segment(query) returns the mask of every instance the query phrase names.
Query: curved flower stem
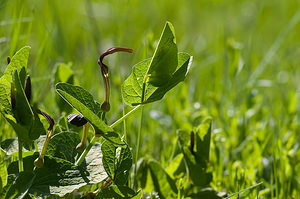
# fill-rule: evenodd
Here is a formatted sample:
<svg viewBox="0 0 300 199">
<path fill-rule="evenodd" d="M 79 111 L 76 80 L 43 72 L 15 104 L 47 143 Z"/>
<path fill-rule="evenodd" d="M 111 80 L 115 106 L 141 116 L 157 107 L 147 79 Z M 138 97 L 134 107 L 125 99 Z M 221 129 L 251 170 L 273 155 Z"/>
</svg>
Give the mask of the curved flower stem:
<svg viewBox="0 0 300 199">
<path fill-rule="evenodd" d="M 18 158 L 19 172 L 22 172 L 24 170 L 23 167 L 23 162 L 22 151 L 23 143 L 18 137 Z"/>
<path fill-rule="evenodd" d="M 96 138 L 94 135 L 93 137 L 86 149 L 85 149 L 79 158 L 75 163 L 75 165 L 81 165 L 81 164 L 92 147 L 95 143 L 96 142 Z"/>
<path fill-rule="evenodd" d="M 113 47 L 109 49 L 102 54 L 100 56 L 98 62 L 99 66 L 100 66 L 103 79 L 104 83 L 105 93 L 105 99 L 101 105 L 101 110 L 104 112 L 108 112 L 110 109 L 110 105 L 109 101 L 110 91 L 109 72 L 108 68 L 103 62 L 104 57 L 110 54 L 112 54 L 116 52 L 125 52 L 132 53 L 133 51 L 133 49 L 126 48 L 120 47 Z"/>
</svg>

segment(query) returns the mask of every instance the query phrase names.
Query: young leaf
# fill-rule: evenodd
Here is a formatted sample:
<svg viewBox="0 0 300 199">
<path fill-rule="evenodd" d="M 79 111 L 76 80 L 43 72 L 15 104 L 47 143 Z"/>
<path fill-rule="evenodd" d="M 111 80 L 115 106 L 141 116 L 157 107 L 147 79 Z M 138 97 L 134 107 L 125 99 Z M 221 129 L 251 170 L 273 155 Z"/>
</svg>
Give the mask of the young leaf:
<svg viewBox="0 0 300 199">
<path fill-rule="evenodd" d="M 125 148 L 119 148 L 115 147 L 112 143 L 106 141 L 102 144 L 101 149 L 103 154 L 103 158 L 102 161 L 105 169 L 110 178 L 111 178 L 116 185 L 123 185 L 127 182 L 130 169 L 132 165 L 132 155 L 130 150 L 128 146 Z M 118 154 L 118 150 L 120 149 L 119 153 Z"/>
<path fill-rule="evenodd" d="M 162 99 L 165 94 L 179 83 L 184 80 L 187 74 L 190 65 L 192 61 L 192 57 L 186 53 L 178 53 L 178 63 L 177 67 L 175 71 L 168 80 L 168 82 L 159 87 L 156 87 L 146 82 L 145 91 L 143 92 L 144 87 L 143 86 L 143 79 L 147 71 L 147 67 L 150 63 L 150 59 L 142 61 L 134 66 L 133 69 L 132 74 L 127 78 L 122 86 L 122 95 L 126 103 L 133 106 L 141 104 L 142 98 L 144 98 L 143 104 L 153 102 Z"/>
<path fill-rule="evenodd" d="M 96 134 L 103 136 L 103 137 L 116 145 L 120 146 L 124 146 L 125 144 L 121 139 L 117 133 L 110 127 L 106 125 L 104 121 L 100 119 L 99 115 L 100 111 L 100 105 L 94 101 L 93 97 L 89 92 L 84 89 L 80 87 L 65 83 L 59 83 L 56 85 L 56 89 L 60 96 L 85 117 L 93 126 L 96 132 Z"/>
<path fill-rule="evenodd" d="M 109 188 L 103 189 L 97 194 L 96 199 L 108 198 L 121 199 L 126 199 L 135 198 L 135 196 L 139 193 L 137 193 L 133 190 L 126 186 L 110 186 Z"/>
<path fill-rule="evenodd" d="M 157 47 L 149 65 L 143 81 L 146 82 L 146 78 L 150 77 L 149 78 L 149 83 L 155 86 L 159 87 L 165 85 L 171 77 L 175 70 L 177 66 L 177 52 L 178 52 L 176 43 L 175 42 L 175 36 L 174 29 L 171 23 L 167 22 L 165 26 Z"/>
<path fill-rule="evenodd" d="M 27 133 L 19 132 L 18 129 L 15 129 L 16 133 L 17 133 L 19 138 L 25 141 L 30 142 L 30 140 L 38 139 L 39 135 L 45 131 L 43 126 L 36 112 L 32 110 L 32 109 L 26 97 L 23 86 L 20 79 L 19 74 L 17 70 L 13 70 L 13 83 L 15 90 L 16 101 L 15 108 L 14 112 L 15 112 L 14 116 L 16 117 L 17 123 L 23 126 L 27 131 Z"/>
<path fill-rule="evenodd" d="M 166 172 L 161 166 L 159 163 L 153 160 L 149 160 L 148 165 L 150 169 L 151 174 L 155 189 L 159 194 L 160 198 L 173 198 L 176 196 L 177 192 L 177 188 L 175 182 Z"/>
<path fill-rule="evenodd" d="M 211 119 L 206 119 L 197 129 L 196 133 L 188 131 L 180 130 L 178 131 L 178 135 L 179 143 L 181 150 L 184 155 L 185 162 L 189 170 L 189 176 L 192 180 L 195 185 L 202 187 L 206 185 L 210 182 L 212 178 L 212 174 L 206 171 L 209 158 L 209 152 L 211 129 Z M 195 144 L 191 143 L 195 142 Z"/>
<path fill-rule="evenodd" d="M 30 50 L 30 46 L 25 46 L 16 53 L 12 58 L 5 71 L 3 76 L 0 79 L 0 83 L 1 87 L 0 92 L 0 100 L 1 112 L 6 114 L 13 115 L 10 100 L 10 89 L 12 81 L 12 72 L 15 70 L 20 71 L 18 72 L 25 71 L 26 73 L 28 59 Z M 24 75 L 22 73 L 21 77 L 25 79 Z"/>
</svg>

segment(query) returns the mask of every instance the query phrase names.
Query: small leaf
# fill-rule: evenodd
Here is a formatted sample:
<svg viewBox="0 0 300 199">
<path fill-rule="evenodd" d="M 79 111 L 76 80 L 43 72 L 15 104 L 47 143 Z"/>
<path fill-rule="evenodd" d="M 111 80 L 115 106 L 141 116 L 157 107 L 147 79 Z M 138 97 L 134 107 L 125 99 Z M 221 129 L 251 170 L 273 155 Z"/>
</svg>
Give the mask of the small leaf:
<svg viewBox="0 0 300 199">
<path fill-rule="evenodd" d="M 156 87 L 150 84 L 146 84 L 146 88 L 144 98 L 144 104 L 153 102 L 162 99 L 165 94 L 179 83 L 184 80 L 187 74 L 190 65 L 192 61 L 192 57 L 186 53 L 178 53 L 178 64 L 176 70 L 172 75 L 168 82 L 163 85 L 159 87 Z M 134 106 L 140 104 L 142 99 L 143 91 L 143 79 L 147 71 L 147 65 L 149 65 L 151 60 L 149 59 L 141 62 L 137 64 L 133 67 L 133 71 L 131 75 L 127 78 L 122 86 L 122 95 L 126 103 Z"/>
<path fill-rule="evenodd" d="M 211 128 L 211 119 L 206 119 L 202 124 L 197 128 L 196 133 L 192 133 L 189 131 L 180 130 L 177 132 L 179 141 L 179 144 L 189 171 L 189 176 L 192 180 L 195 185 L 202 187 L 208 184 L 212 179 L 212 174 L 206 171 L 209 158 L 210 137 L 211 133 L 210 134 Z M 194 140 L 196 140 L 196 145 L 191 149 L 191 135 L 195 136 Z M 196 147 L 196 152 L 195 150 Z"/>
<path fill-rule="evenodd" d="M 126 199 L 133 198 L 139 193 L 137 193 L 133 190 L 126 186 L 110 186 L 109 188 L 103 189 L 98 193 L 96 197 L 97 199 L 107 198 L 122 199 Z"/>
<path fill-rule="evenodd" d="M 103 159 L 102 159 L 104 167 L 107 173 L 116 185 L 124 185 L 128 180 L 129 172 L 131 168 L 132 164 L 132 155 L 130 150 L 128 146 L 125 148 L 119 148 L 115 147 L 112 143 L 106 141 L 102 144 L 101 148 L 103 155 Z"/>
<path fill-rule="evenodd" d="M 146 74 L 145 75 L 149 77 L 149 83 L 157 87 L 165 85 L 171 77 L 175 70 L 177 66 L 177 52 L 178 52 L 176 43 L 175 42 L 175 36 L 174 29 L 171 23 L 167 22 L 165 26 L 157 47 L 153 56 L 150 64 Z"/>
<path fill-rule="evenodd" d="M 155 189 L 159 194 L 160 198 L 173 198 L 176 196 L 177 192 L 177 188 L 175 182 L 166 172 L 161 166 L 159 163 L 153 160 L 149 160 L 148 165 L 149 166 L 153 182 Z"/>
<path fill-rule="evenodd" d="M 95 128 L 96 134 L 102 135 L 103 137 L 116 145 L 120 146 L 125 145 L 118 134 L 114 132 L 114 131 L 111 127 L 107 126 L 103 120 L 101 120 L 99 116 L 100 112 L 100 108 L 99 104 L 95 102 L 92 95 L 84 89 L 80 87 L 65 83 L 59 83 L 56 85 L 56 89 L 60 96 L 85 117 L 93 126 Z"/>
</svg>

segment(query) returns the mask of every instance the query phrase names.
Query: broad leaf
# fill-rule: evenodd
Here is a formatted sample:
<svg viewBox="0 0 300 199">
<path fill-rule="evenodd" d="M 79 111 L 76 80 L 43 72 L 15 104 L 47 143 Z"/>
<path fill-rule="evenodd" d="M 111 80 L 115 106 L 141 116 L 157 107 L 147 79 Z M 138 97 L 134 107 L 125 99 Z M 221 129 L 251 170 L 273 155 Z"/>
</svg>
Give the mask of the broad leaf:
<svg viewBox="0 0 300 199">
<path fill-rule="evenodd" d="M 97 194 L 96 198 L 102 199 L 103 198 L 107 198 L 122 199 L 126 199 L 135 198 L 135 196 L 140 195 L 133 190 L 126 186 L 110 186 L 109 188 L 103 189 Z"/>
<path fill-rule="evenodd" d="M 187 74 L 190 65 L 192 61 L 192 57 L 186 53 L 178 53 L 178 63 L 177 67 L 175 71 L 167 82 L 159 87 L 154 86 L 151 84 L 146 82 L 145 91 L 143 94 L 143 79 L 147 72 L 147 68 L 151 61 L 150 59 L 142 61 L 134 66 L 133 69 L 132 74 L 127 78 L 122 86 L 122 95 L 126 103 L 133 106 L 141 104 L 142 98 L 144 93 L 144 99 L 143 104 L 153 102 L 162 99 L 165 94 L 179 83 L 184 80 Z"/>
<path fill-rule="evenodd" d="M 195 132 L 180 130 L 178 132 L 179 144 L 189 171 L 189 176 L 192 180 L 195 185 L 202 187 L 208 184 L 212 179 L 212 174 L 206 171 L 209 158 L 210 137 L 211 135 L 211 119 L 205 119 Z"/>
<path fill-rule="evenodd" d="M 84 89 L 80 87 L 65 83 L 59 83 L 56 85 L 56 89 L 60 96 L 66 101 L 74 108 L 78 111 L 92 124 L 95 129 L 96 133 L 102 136 L 106 139 L 115 144 L 119 146 L 125 145 L 125 144 L 121 139 L 118 133 L 114 132 L 114 130 L 110 127 L 106 125 L 104 121 L 100 119 L 99 114 L 100 116 L 100 105 L 94 101 L 93 97 L 89 92 Z"/>
<path fill-rule="evenodd" d="M 4 190 L 1 194 L 1 198 L 6 199 L 21 199 L 25 197 L 25 196 L 28 192 L 35 178 L 34 173 L 31 171 L 26 171 L 18 174 L 16 178 L 13 181 L 9 182 L 8 186 Z"/>
<path fill-rule="evenodd" d="M 177 192 L 177 188 L 175 182 L 166 172 L 161 166 L 159 163 L 153 160 L 149 160 L 148 164 L 149 170 L 150 168 L 151 175 L 155 189 L 159 194 L 160 198 L 173 198 L 176 196 Z"/>
<path fill-rule="evenodd" d="M 96 143 L 91 149 L 88 156 L 86 157 L 85 162 L 81 166 L 77 166 L 69 161 L 59 158 L 45 156 L 45 162 L 43 167 L 34 171 L 33 182 L 30 187 L 28 193 L 40 195 L 58 195 L 61 197 L 68 193 L 70 193 L 79 188 L 88 184 L 93 184 L 98 183 L 104 180 L 107 176 L 102 164 L 101 155 L 100 144 Z M 33 163 L 38 156 L 37 154 L 24 158 L 24 171 L 32 171 L 34 166 Z M 17 162 L 13 162 L 8 169 L 8 174 L 18 174 L 18 166 Z"/>
<path fill-rule="evenodd" d="M 125 148 L 119 148 L 115 147 L 112 143 L 106 141 L 102 144 L 101 149 L 103 154 L 103 158 L 102 161 L 105 169 L 110 178 L 111 178 L 116 185 L 123 185 L 127 182 L 129 174 L 132 164 L 132 155 L 130 150 L 128 146 Z"/>
<path fill-rule="evenodd" d="M 12 80 L 12 73 L 14 70 L 18 70 L 19 72 L 24 71 L 26 71 L 27 67 L 28 58 L 29 56 L 30 48 L 29 46 L 25 46 L 16 53 L 12 58 L 4 73 L 4 74 L 0 79 L 0 103 L 1 109 L 0 109 L 2 113 L 12 115 L 12 110 L 10 100 L 10 91 Z M 21 79 L 22 79 L 26 78 L 25 77 L 23 73 Z"/>
<path fill-rule="evenodd" d="M 54 157 L 63 159 L 69 161 L 73 163 L 75 162 L 75 157 L 77 154 L 76 148 L 77 144 L 81 141 L 81 139 L 78 133 L 70 132 L 60 132 L 62 133 L 55 134 L 51 139 L 46 151 L 46 155 Z"/>
<path fill-rule="evenodd" d="M 181 153 L 177 155 L 168 166 L 166 169 L 166 172 L 171 176 L 169 177 L 176 178 L 180 178 L 184 176 L 186 172 L 185 166 L 184 163 L 184 155 Z"/>
</svg>

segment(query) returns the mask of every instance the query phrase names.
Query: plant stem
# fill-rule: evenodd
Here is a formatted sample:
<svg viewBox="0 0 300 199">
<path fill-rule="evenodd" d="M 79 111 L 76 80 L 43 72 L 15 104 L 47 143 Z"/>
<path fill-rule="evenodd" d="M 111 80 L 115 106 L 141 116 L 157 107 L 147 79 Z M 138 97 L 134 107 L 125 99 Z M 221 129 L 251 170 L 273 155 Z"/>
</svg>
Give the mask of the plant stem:
<svg viewBox="0 0 300 199">
<path fill-rule="evenodd" d="M 137 144 L 136 148 L 135 163 L 135 170 L 134 168 L 135 175 L 134 186 L 136 186 L 137 180 L 137 164 L 139 153 L 140 144 L 141 138 L 142 127 L 143 113 L 143 107 L 141 110 L 140 122 L 138 132 Z"/>
<path fill-rule="evenodd" d="M 80 165 L 83 161 L 90 150 L 94 144 L 96 140 L 96 138 L 94 135 L 93 137 L 86 149 L 85 149 L 79 158 L 75 163 L 75 165 Z"/>
<path fill-rule="evenodd" d="M 144 106 L 141 104 L 137 106 L 125 115 L 111 125 L 109 126 L 112 128 L 114 128 L 115 127 L 123 121 L 132 114 L 142 107 Z"/>
<path fill-rule="evenodd" d="M 93 146 L 96 141 L 96 137 L 94 136 L 87 147 L 80 156 L 78 160 L 75 163 L 75 165 L 80 165 L 83 161 L 90 150 L 92 146 Z M 119 124 L 123 121 L 129 116 L 139 109 L 139 108 L 143 107 L 143 105 L 139 105 L 133 109 L 125 115 L 110 126 L 112 128 L 116 127 Z"/>
<path fill-rule="evenodd" d="M 19 161 L 18 159 L 19 168 L 19 172 L 22 172 L 23 170 L 23 162 L 22 151 L 23 143 L 18 137 L 18 155 Z"/>
<path fill-rule="evenodd" d="M 37 142 L 38 141 L 34 140 L 34 145 L 36 153 L 37 152 L 39 152 Z"/>
</svg>

